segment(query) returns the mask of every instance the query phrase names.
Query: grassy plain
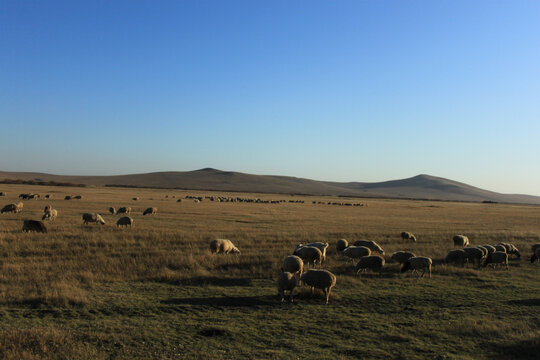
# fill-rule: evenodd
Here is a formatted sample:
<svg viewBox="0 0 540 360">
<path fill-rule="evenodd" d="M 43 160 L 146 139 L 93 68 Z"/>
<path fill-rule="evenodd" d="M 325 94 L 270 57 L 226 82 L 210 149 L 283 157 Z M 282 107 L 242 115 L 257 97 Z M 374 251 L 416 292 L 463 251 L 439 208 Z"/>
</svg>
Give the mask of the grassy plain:
<svg viewBox="0 0 540 360">
<path fill-rule="evenodd" d="M 312 200 L 337 201 L 331 198 L 260 194 L 231 194 L 194 191 L 110 188 L 82 188 L 3 185 L 0 191 L 7 192 L 0 205 L 15 202 L 19 192 L 51 193 L 54 199 L 25 200 L 23 213 L 0 215 L 0 357 L 8 359 L 166 359 L 173 358 L 230 359 L 245 358 L 278 359 L 302 358 L 332 359 L 537 359 L 540 352 L 540 266 L 530 265 L 530 245 L 540 241 L 540 206 L 366 199 L 336 200 L 365 203 L 364 208 L 313 204 Z M 324 266 L 339 277 L 328 306 L 320 293 L 311 298 L 306 288 L 300 288 L 294 304 L 279 302 L 275 283 L 283 257 L 291 253 L 297 242 L 329 241 L 328 261 Z M 473 244 L 508 242 L 516 244 L 524 256 L 521 261 L 512 260 L 509 272 L 447 266 L 440 261 L 452 247 L 452 234 L 466 233 Z M 387 265 L 382 275 L 354 276 L 351 263 L 338 258 L 333 247 L 339 238 L 376 240 L 386 251 Z M 388 261 L 391 252 L 404 249 L 435 259 L 432 279 L 399 274 L 398 265 Z M 226 195 L 268 199 L 305 200 L 304 204 L 217 203 L 206 200 L 198 204 L 191 201 L 175 202 L 186 195 Z M 22 219 L 39 219 L 46 203 L 59 211 L 58 220 L 48 224 L 48 234 L 22 234 Z M 208 245 L 211 238 L 229 238 L 243 251 L 240 256 L 211 256 Z M 106 213 L 109 206 L 132 206 L 133 229 L 116 229 L 116 216 Z M 82 225 L 82 212 L 101 212 L 107 225 Z M 413 244 L 400 240 L 400 231 L 412 231 L 419 240 Z M 154 205 L 159 209 L 155 217 L 142 216 L 143 209 Z M 83 200 L 63 200 L 65 194 L 84 195 Z"/>
</svg>

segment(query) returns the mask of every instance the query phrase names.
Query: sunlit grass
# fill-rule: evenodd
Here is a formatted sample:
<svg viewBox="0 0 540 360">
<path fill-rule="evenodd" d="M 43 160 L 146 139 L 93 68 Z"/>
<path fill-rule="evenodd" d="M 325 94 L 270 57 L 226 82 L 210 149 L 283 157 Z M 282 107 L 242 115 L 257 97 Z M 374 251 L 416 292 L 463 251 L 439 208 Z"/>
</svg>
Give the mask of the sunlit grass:
<svg viewBox="0 0 540 360">
<path fill-rule="evenodd" d="M 140 189 L 77 188 L 84 200 L 62 200 L 73 189 L 6 185 L 1 189 L 9 194 L 1 199 L 5 204 L 14 201 L 18 192 L 52 192 L 54 199 L 25 201 L 23 213 L 0 215 L 0 357 L 18 359 L 71 358 L 319 358 L 490 359 L 503 354 L 504 358 L 534 358 L 540 336 L 538 281 L 540 267 L 528 263 L 531 243 L 540 242 L 540 206 L 361 199 L 368 207 L 352 207 L 312 204 L 312 197 L 291 197 L 305 200 L 304 204 L 258 204 L 175 201 L 187 194 L 206 195 L 202 192 Z M 293 304 L 279 302 L 276 281 L 283 257 L 292 253 L 295 244 L 318 241 L 330 242 L 325 267 L 339 276 L 327 307 L 319 291 L 312 296 L 307 288 L 299 288 Z M 523 261 L 512 260 L 508 271 L 448 266 L 440 263 L 452 246 L 452 235 L 465 233 L 473 244 L 512 242 L 522 251 Z M 354 275 L 352 261 L 338 258 L 334 245 L 339 238 L 376 240 L 385 250 L 387 265 L 381 274 Z M 399 273 L 399 265 L 390 261 L 391 253 L 403 249 L 434 259 L 432 279 Z M 59 211 L 58 219 L 47 223 L 48 234 L 22 233 L 22 219 L 39 219 L 46 203 Z M 241 255 L 212 255 L 209 250 L 210 239 L 229 238 L 241 249 Z M 115 216 L 108 214 L 108 207 L 131 206 L 134 223 L 133 229 L 117 229 Z M 82 212 L 100 212 L 107 225 L 82 225 Z M 227 194 L 233 196 L 290 199 L 289 195 Z M 401 239 L 401 231 L 413 232 L 419 241 L 412 244 Z M 142 216 L 143 209 L 152 206 L 159 208 L 156 217 Z"/>
</svg>

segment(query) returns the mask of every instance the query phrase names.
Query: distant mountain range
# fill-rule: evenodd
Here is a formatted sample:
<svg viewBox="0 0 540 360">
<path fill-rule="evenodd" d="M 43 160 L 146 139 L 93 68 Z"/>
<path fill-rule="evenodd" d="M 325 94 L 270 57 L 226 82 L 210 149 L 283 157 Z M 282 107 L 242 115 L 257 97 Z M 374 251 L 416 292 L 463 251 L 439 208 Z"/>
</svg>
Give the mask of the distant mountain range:
<svg viewBox="0 0 540 360">
<path fill-rule="evenodd" d="M 9 179 L 33 180 L 37 181 L 71 183 L 99 186 L 111 185 L 137 187 L 226 191 L 264 193 L 272 193 L 361 197 L 396 198 L 458 201 L 515 203 L 540 204 L 540 197 L 536 196 L 515 194 L 503 194 L 485 190 L 462 183 L 447 179 L 428 175 L 419 175 L 411 178 L 374 183 L 354 182 L 337 182 L 321 181 L 285 176 L 257 175 L 205 168 L 200 170 L 181 172 L 158 172 L 139 174 L 108 176 L 69 176 L 40 173 L 6 172 L 0 171 L 0 180 Z"/>
</svg>

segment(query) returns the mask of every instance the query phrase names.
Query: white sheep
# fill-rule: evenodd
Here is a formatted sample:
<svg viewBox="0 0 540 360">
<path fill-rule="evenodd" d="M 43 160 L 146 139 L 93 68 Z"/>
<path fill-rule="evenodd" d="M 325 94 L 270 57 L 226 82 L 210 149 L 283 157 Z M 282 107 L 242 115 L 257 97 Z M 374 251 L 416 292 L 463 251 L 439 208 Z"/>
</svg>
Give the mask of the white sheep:
<svg viewBox="0 0 540 360">
<path fill-rule="evenodd" d="M 310 246 L 318 248 L 321 251 L 322 255 L 322 262 L 325 262 L 326 260 L 326 252 L 329 245 L 328 243 L 318 242 L 312 242 L 314 243 L 303 244 L 299 244 L 298 243 L 297 248 L 300 246 Z"/>
<path fill-rule="evenodd" d="M 453 238 L 454 246 L 468 247 L 470 243 L 468 237 L 463 235 L 454 235 Z"/>
<path fill-rule="evenodd" d="M 322 253 L 317 247 L 307 246 L 302 246 L 304 247 L 297 248 L 293 253 L 293 255 L 295 255 L 301 258 L 305 264 L 312 264 L 314 267 L 316 263 L 321 264 L 322 258 Z"/>
<path fill-rule="evenodd" d="M 130 208 L 132 207 L 121 207 L 117 210 L 116 215 L 123 214 L 129 215 L 130 214 L 132 209 Z"/>
<path fill-rule="evenodd" d="M 303 260 L 299 257 L 295 255 L 288 255 L 284 260 L 282 266 L 282 271 L 300 275 L 301 274 L 303 273 L 303 266 L 304 268 Z"/>
<path fill-rule="evenodd" d="M 2 214 L 7 212 L 7 213 L 11 212 L 15 213 L 19 212 L 17 210 L 17 204 L 7 204 L 9 205 L 5 205 L 0 211 Z"/>
<path fill-rule="evenodd" d="M 509 269 L 508 264 L 508 254 L 505 252 L 497 251 L 488 255 L 484 262 L 483 266 L 485 267 L 489 264 L 494 264 L 494 266 L 501 265 L 505 265 L 507 270 Z"/>
<path fill-rule="evenodd" d="M 240 251 L 230 240 L 226 239 L 216 239 L 211 241 L 210 246 L 211 252 L 214 253 L 228 254 L 231 253 L 238 254 L 241 252 Z"/>
<path fill-rule="evenodd" d="M 294 289 L 297 285 L 298 282 L 296 278 L 293 273 L 287 272 L 282 272 L 278 278 L 278 296 L 282 296 L 282 302 L 286 301 L 285 300 L 285 291 L 288 291 L 290 295 L 290 302 L 293 303 L 293 297 Z"/>
<path fill-rule="evenodd" d="M 414 257 L 415 257 L 415 254 L 411 252 L 403 251 L 399 251 L 394 253 L 393 253 L 391 257 L 392 260 L 396 261 L 401 264 L 405 263 L 409 258 Z"/>
<path fill-rule="evenodd" d="M 500 243 L 499 245 L 505 246 L 506 252 L 510 257 L 510 255 L 514 255 L 517 256 L 518 259 L 521 258 L 521 255 L 518 249 L 514 244 L 508 243 Z"/>
<path fill-rule="evenodd" d="M 82 217 L 84 224 L 93 223 L 97 224 L 99 223 L 103 225 L 105 225 L 105 221 L 103 219 L 100 214 L 94 213 L 83 213 Z"/>
<path fill-rule="evenodd" d="M 409 240 L 413 242 L 416 242 L 417 239 L 413 233 L 407 232 L 405 232 L 405 231 L 401 233 L 401 238 L 404 240 Z"/>
<path fill-rule="evenodd" d="M 362 258 L 362 257 L 371 255 L 371 251 L 368 247 L 362 246 L 349 246 L 341 252 L 341 255 L 349 258 L 353 260 Z"/>
<path fill-rule="evenodd" d="M 336 244 L 336 249 L 338 253 L 338 254 L 342 251 L 348 247 L 348 241 L 345 239 L 339 239 Z"/>
<path fill-rule="evenodd" d="M 382 269 L 385 264 L 385 259 L 377 255 L 372 255 L 370 256 L 366 256 L 361 258 L 358 262 L 355 267 L 355 271 L 358 275 L 359 272 L 366 272 L 368 268 L 369 269 L 375 272 L 379 272 L 380 273 Z"/>
<path fill-rule="evenodd" d="M 412 269 L 414 273 L 418 274 L 418 270 L 422 270 L 422 278 L 427 271 L 429 277 L 431 277 L 432 258 L 427 257 L 413 257 L 406 261 L 401 269 L 402 274 L 408 270 Z"/>
<path fill-rule="evenodd" d="M 494 252 L 497 251 L 495 247 L 494 246 L 487 244 L 481 245 L 483 247 L 486 249 L 487 249 L 489 255 L 490 254 Z"/>
<path fill-rule="evenodd" d="M 445 259 L 445 263 L 452 263 L 464 266 L 465 261 L 467 257 L 467 255 L 464 250 L 460 249 L 455 249 L 457 250 L 453 250 L 449 251 Z"/>
<path fill-rule="evenodd" d="M 34 220 L 24 220 L 23 222 L 23 226 L 22 230 L 25 232 L 34 232 L 47 233 L 47 229 L 45 225 L 42 221 Z"/>
<path fill-rule="evenodd" d="M 55 209 L 49 208 L 44 214 L 42 218 L 42 220 L 54 220 L 57 216 L 57 210 Z"/>
<path fill-rule="evenodd" d="M 117 224 L 116 222 L 117 227 L 123 226 L 128 227 L 126 226 L 132 227 L 132 225 L 134 221 L 131 217 L 127 216 L 126 216 L 118 219 Z"/>
<path fill-rule="evenodd" d="M 321 290 L 324 292 L 326 300 L 326 305 L 328 303 L 332 288 L 336 285 L 336 276 L 329 271 L 321 269 L 310 269 L 302 274 L 300 278 L 302 282 L 303 282 L 311 287 L 311 292 L 313 295 L 313 287 Z"/>
<path fill-rule="evenodd" d="M 370 248 L 371 251 L 379 253 L 383 255 L 385 253 L 381 246 L 378 245 L 375 241 L 363 240 L 356 240 L 353 245 L 356 246 L 364 246 Z"/>
<path fill-rule="evenodd" d="M 467 260 L 473 264 L 477 262 L 479 268 L 485 256 L 484 255 L 484 251 L 478 248 L 474 247 L 469 247 L 467 248 L 463 248 L 463 250 L 466 254 L 466 256 Z"/>
<path fill-rule="evenodd" d="M 145 210 L 144 209 L 143 216 L 148 214 L 151 215 L 155 215 L 157 212 L 157 208 L 155 207 L 150 207 Z"/>
</svg>

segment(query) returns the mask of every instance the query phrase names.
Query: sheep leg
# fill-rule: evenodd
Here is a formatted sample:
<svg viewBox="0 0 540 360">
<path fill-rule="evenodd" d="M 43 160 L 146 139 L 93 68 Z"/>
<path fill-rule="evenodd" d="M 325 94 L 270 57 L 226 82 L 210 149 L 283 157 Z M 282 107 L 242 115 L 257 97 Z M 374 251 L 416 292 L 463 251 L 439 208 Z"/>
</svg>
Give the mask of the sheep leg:
<svg viewBox="0 0 540 360">
<path fill-rule="evenodd" d="M 326 304 L 328 304 L 330 293 L 330 291 L 329 290 L 325 288 L 324 291 L 325 296 L 326 300 Z"/>
<path fill-rule="evenodd" d="M 314 288 L 315 287 L 311 286 L 311 295 L 313 295 Z"/>
</svg>

